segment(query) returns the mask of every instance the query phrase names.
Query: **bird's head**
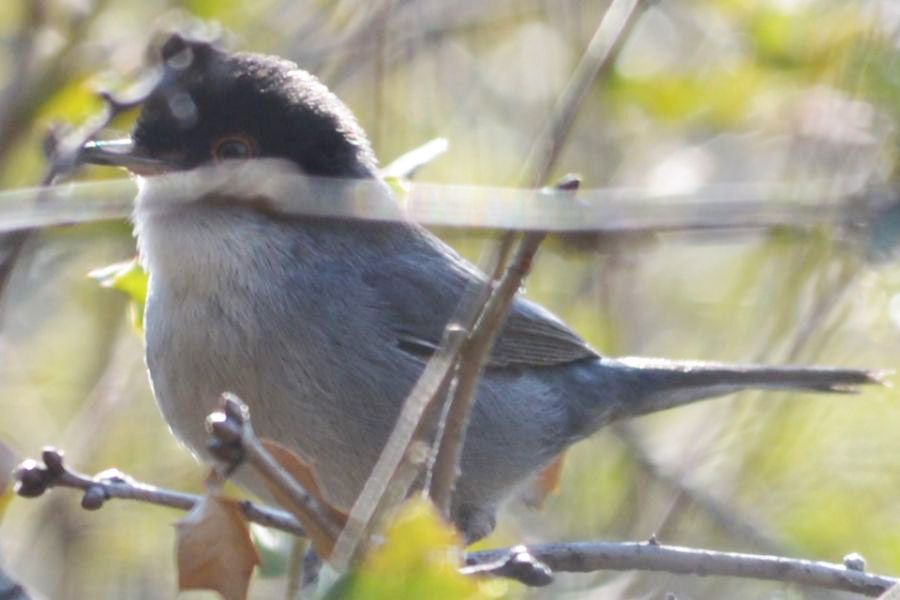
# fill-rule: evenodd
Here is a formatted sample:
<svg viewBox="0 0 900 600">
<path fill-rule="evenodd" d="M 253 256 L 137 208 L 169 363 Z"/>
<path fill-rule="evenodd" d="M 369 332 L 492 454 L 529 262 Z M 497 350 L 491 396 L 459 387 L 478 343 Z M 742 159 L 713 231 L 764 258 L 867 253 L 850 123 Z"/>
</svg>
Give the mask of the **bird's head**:
<svg viewBox="0 0 900 600">
<path fill-rule="evenodd" d="M 207 42 L 191 40 L 175 33 L 161 46 L 159 54 L 162 65 L 162 76 L 144 102 L 142 111 L 130 139 L 91 143 L 84 149 L 83 162 L 127 167 L 138 175 L 188 170 L 225 161 L 258 158 L 275 158 L 289 161 L 304 174 L 313 176 L 365 178 L 375 176 L 376 162 L 365 134 L 347 107 L 313 76 L 290 61 L 274 56 L 246 53 L 228 53 Z"/>
</svg>

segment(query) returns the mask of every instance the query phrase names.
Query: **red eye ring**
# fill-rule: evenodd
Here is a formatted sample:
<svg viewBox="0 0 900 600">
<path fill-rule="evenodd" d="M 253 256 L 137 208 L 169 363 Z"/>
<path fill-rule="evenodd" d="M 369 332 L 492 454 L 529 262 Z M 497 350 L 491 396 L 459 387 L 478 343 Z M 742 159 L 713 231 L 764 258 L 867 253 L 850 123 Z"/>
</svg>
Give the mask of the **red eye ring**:
<svg viewBox="0 0 900 600">
<path fill-rule="evenodd" d="M 240 134 L 231 134 L 218 138 L 212 145 L 212 155 L 214 159 L 218 161 L 225 160 L 239 160 L 251 158 L 256 155 L 256 146 L 254 140 L 247 136 Z"/>
</svg>

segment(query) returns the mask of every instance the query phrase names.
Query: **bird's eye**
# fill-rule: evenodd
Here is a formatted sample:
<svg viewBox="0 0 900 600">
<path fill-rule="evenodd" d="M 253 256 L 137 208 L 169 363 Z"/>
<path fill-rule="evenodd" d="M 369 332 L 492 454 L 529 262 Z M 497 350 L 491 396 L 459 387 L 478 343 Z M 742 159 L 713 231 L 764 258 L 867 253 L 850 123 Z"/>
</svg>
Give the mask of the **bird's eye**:
<svg viewBox="0 0 900 600">
<path fill-rule="evenodd" d="M 230 160 L 251 158 L 254 153 L 254 145 L 251 139 L 244 136 L 231 135 L 220 138 L 213 144 L 212 151 L 213 157 L 217 160 Z"/>
</svg>

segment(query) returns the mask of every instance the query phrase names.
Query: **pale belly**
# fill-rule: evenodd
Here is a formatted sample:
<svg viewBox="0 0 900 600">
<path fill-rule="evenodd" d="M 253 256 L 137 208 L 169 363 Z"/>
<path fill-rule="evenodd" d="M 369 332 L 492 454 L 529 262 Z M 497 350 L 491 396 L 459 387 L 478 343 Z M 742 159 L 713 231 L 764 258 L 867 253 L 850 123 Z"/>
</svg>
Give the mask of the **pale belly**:
<svg viewBox="0 0 900 600">
<path fill-rule="evenodd" d="M 156 289 L 147 306 L 147 361 L 155 396 L 163 416 L 176 436 L 201 459 L 208 460 L 205 418 L 218 406 L 223 392 L 235 393 L 248 405 L 254 429 L 260 437 L 274 440 L 288 447 L 315 470 L 327 499 L 338 508 L 350 509 L 385 441 L 394 415 L 386 415 L 384 420 L 353 418 L 365 413 L 366 407 L 352 405 L 370 398 L 359 394 L 347 394 L 340 400 L 333 395 L 334 382 L 310 356 L 305 360 L 289 357 L 286 345 L 293 348 L 307 346 L 303 341 L 262 333 L 252 319 L 243 319 L 239 322 L 221 314 L 215 299 L 181 299 L 178 309 L 165 314 L 173 299 L 162 297 Z M 264 486 L 243 468 L 234 477 L 254 493 L 269 500 Z M 197 327 L 195 323 L 216 323 L 216 327 Z"/>
</svg>

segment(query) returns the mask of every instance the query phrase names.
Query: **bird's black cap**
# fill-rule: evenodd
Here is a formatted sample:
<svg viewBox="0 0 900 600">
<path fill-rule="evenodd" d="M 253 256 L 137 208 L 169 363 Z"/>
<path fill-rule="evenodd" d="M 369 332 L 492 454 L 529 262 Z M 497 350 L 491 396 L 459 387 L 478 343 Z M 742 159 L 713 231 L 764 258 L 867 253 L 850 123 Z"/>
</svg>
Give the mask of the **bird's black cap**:
<svg viewBox="0 0 900 600">
<path fill-rule="evenodd" d="M 206 41 L 192 40 L 175 33 L 161 46 L 159 54 L 163 68 L 161 78 L 145 101 L 130 142 L 97 142 L 85 147 L 84 162 L 121 165 L 140 173 L 192 168 L 226 159 L 261 157 L 288 159 L 309 175 L 332 177 L 372 177 L 377 171 L 376 162 L 365 134 L 347 107 L 313 76 L 290 61 L 274 56 L 246 53 L 228 53 Z"/>
</svg>

